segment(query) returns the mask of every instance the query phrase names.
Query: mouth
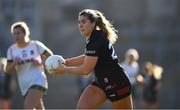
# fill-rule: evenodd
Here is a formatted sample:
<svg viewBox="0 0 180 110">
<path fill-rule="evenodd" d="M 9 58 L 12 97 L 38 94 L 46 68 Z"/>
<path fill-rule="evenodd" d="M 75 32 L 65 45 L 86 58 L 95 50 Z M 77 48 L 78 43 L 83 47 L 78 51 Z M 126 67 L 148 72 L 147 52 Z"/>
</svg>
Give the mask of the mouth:
<svg viewBox="0 0 180 110">
<path fill-rule="evenodd" d="M 14 39 L 17 41 L 19 41 L 19 38 Z"/>
<path fill-rule="evenodd" d="M 81 34 L 84 34 L 86 32 L 84 31 L 86 30 L 82 29 L 80 30 Z"/>
<path fill-rule="evenodd" d="M 84 32 L 84 29 L 80 29 L 81 32 Z"/>
</svg>

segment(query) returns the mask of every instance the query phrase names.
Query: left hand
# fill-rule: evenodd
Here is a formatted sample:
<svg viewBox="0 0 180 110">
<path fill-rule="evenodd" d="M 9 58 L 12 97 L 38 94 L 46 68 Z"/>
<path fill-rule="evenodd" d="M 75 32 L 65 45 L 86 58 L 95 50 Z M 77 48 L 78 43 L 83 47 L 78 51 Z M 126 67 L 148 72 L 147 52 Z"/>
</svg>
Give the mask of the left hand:
<svg viewBox="0 0 180 110">
<path fill-rule="evenodd" d="M 32 61 L 32 66 L 37 66 L 43 64 L 38 61 L 39 60 L 34 59 Z"/>
<path fill-rule="evenodd" d="M 63 64 L 59 64 L 61 65 L 57 68 L 51 70 L 52 75 L 57 76 L 61 75 L 65 73 L 65 65 Z"/>
</svg>

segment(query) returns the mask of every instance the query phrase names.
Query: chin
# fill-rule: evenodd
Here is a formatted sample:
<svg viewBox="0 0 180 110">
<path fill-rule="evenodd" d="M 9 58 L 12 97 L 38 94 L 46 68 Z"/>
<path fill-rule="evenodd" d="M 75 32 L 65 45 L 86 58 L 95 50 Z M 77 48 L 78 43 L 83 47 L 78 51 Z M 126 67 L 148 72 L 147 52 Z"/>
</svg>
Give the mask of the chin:
<svg viewBox="0 0 180 110">
<path fill-rule="evenodd" d="M 81 35 L 86 38 L 86 36 L 82 34 Z"/>
<path fill-rule="evenodd" d="M 81 35 L 85 37 L 85 38 L 88 37 L 88 34 L 81 32 Z"/>
<path fill-rule="evenodd" d="M 81 32 L 82 37 L 83 36 L 87 36 L 85 34 Z"/>
</svg>

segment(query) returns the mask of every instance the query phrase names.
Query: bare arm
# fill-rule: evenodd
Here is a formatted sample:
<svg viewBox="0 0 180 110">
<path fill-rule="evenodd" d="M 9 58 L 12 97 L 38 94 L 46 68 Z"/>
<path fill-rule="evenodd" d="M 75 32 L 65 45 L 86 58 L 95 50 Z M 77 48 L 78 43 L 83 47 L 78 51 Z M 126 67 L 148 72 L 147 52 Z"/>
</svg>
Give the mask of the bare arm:
<svg viewBox="0 0 180 110">
<path fill-rule="evenodd" d="M 79 66 L 83 64 L 84 63 L 85 55 L 84 54 L 76 57 L 65 59 L 66 63 L 66 66 Z"/>
<path fill-rule="evenodd" d="M 11 73 L 15 72 L 15 65 L 12 63 L 8 63 L 6 69 L 6 73 Z"/>
<path fill-rule="evenodd" d="M 5 71 L 4 66 L 4 64 L 0 64 L 0 71 L 4 71 L 3 72 Z"/>
<path fill-rule="evenodd" d="M 84 61 L 82 65 L 81 66 L 73 67 L 62 65 L 60 65 L 60 67 L 56 69 L 55 69 L 51 72 L 55 75 L 64 74 L 62 73 L 67 73 L 77 75 L 87 75 L 93 71 L 97 62 L 98 57 L 86 56 L 84 57 Z"/>
<path fill-rule="evenodd" d="M 5 68 L 6 73 L 11 73 L 16 72 L 15 66 L 18 64 L 19 59 L 17 58 L 12 61 L 14 62 L 7 62 L 7 63 L 6 70 Z"/>
</svg>

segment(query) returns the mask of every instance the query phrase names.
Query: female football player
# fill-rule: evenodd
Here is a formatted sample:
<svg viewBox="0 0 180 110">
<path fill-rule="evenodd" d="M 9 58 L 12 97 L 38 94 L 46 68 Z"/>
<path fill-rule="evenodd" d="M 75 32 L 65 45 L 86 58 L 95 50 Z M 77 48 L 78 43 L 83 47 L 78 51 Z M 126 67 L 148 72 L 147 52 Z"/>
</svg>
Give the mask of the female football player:
<svg viewBox="0 0 180 110">
<path fill-rule="evenodd" d="M 77 57 L 66 59 L 66 63 L 61 65 L 57 68 L 53 70 L 52 71 L 54 75 L 59 75 L 65 73 L 67 73 L 79 75 L 85 75 L 90 74 L 93 70 L 95 74 L 95 79 L 85 90 L 80 97 L 79 101 L 77 105 L 77 109 L 92 109 L 96 108 L 107 100 L 109 100 L 112 102 L 113 108 L 118 109 L 132 109 L 131 89 L 131 85 L 128 78 L 125 73 L 123 68 L 119 65 L 117 56 L 114 49 L 112 44 L 116 41 L 118 36 L 117 36 L 116 32 L 117 32 L 113 26 L 103 15 L 100 11 L 90 9 L 86 9 L 79 13 L 78 21 L 80 33 L 86 38 L 87 44 L 85 50 L 85 54 Z"/>
<path fill-rule="evenodd" d="M 6 72 L 9 73 L 16 72 L 18 77 L 18 82 L 22 94 L 25 98 L 24 103 L 24 108 L 27 109 L 44 109 L 43 100 L 43 96 L 46 92 L 48 87 L 47 79 L 45 74 L 43 65 L 45 60 L 48 56 L 52 55 L 52 53 L 44 44 L 39 41 L 30 40 L 29 36 L 30 32 L 28 27 L 26 23 L 24 22 L 15 22 L 11 27 L 11 32 L 15 40 L 15 44 L 11 45 L 8 49 L 7 53 L 7 57 L 8 63 L 6 68 Z"/>
</svg>

